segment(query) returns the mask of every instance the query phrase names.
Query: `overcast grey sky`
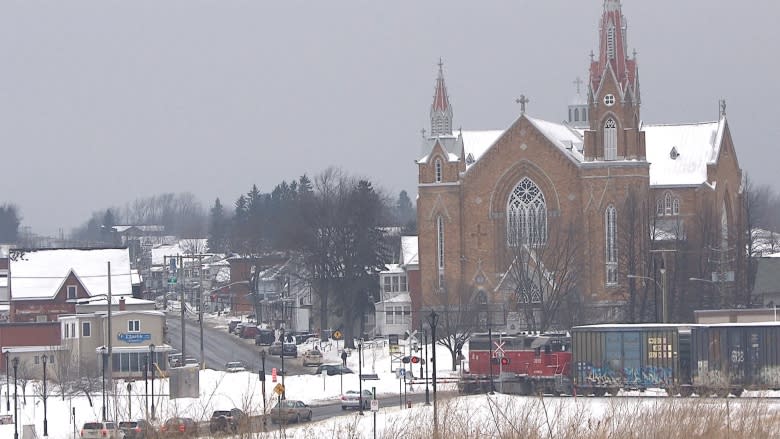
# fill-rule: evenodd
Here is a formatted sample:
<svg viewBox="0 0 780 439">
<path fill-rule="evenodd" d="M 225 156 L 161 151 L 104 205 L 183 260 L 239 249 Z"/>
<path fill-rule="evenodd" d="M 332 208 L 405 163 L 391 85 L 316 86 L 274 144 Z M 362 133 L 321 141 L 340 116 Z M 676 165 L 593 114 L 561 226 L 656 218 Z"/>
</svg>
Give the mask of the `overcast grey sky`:
<svg viewBox="0 0 780 439">
<path fill-rule="evenodd" d="M 428 115 L 439 56 L 444 59 L 446 79 L 455 116 L 454 126 L 466 129 L 504 129 L 520 112 L 513 99 L 523 92 L 530 97 L 529 114 L 550 120 L 563 121 L 576 76 L 587 78 L 588 53 L 596 47 L 602 0 L 420 1 L 159 1 L 0 1 L 0 139 L 3 174 L 0 184 L 0 202 L 15 202 L 35 233 L 52 233 L 78 225 L 96 209 L 163 192 L 193 191 L 207 208 L 218 195 L 227 205 L 256 182 L 264 192 L 280 182 L 336 165 L 353 174 L 366 176 L 395 195 L 403 188 L 415 195 L 420 129 L 429 129 Z M 729 120 L 741 165 L 756 181 L 778 187 L 776 143 L 780 136 L 780 60 L 778 56 L 780 1 L 733 2 L 705 0 L 623 0 L 623 10 L 629 24 L 628 45 L 638 51 L 644 122 L 667 123 L 716 120 L 718 98 L 727 98 Z"/>
</svg>

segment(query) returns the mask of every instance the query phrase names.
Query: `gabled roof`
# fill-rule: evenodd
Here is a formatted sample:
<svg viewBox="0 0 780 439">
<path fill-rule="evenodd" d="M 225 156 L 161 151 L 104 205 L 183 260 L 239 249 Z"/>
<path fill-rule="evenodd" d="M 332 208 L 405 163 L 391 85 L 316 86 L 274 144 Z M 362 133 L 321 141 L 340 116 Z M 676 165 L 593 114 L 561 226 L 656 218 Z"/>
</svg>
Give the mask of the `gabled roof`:
<svg viewBox="0 0 780 439">
<path fill-rule="evenodd" d="M 108 289 L 107 263 L 111 262 L 111 279 L 112 295 L 132 295 L 131 274 L 129 252 L 127 248 L 113 248 L 111 249 L 51 249 L 25 250 L 22 256 L 11 261 L 11 292 L 13 300 L 26 299 L 43 299 L 54 298 L 69 274 L 73 272 L 79 279 L 89 295 L 106 294 Z"/>
<path fill-rule="evenodd" d="M 716 163 L 722 141 L 725 124 L 725 117 L 719 121 L 698 123 L 669 125 L 642 125 L 646 138 L 646 152 L 647 160 L 650 164 L 650 185 L 699 185 L 707 182 L 707 165 Z M 672 154 L 672 148 L 676 149 L 676 154 Z"/>
</svg>

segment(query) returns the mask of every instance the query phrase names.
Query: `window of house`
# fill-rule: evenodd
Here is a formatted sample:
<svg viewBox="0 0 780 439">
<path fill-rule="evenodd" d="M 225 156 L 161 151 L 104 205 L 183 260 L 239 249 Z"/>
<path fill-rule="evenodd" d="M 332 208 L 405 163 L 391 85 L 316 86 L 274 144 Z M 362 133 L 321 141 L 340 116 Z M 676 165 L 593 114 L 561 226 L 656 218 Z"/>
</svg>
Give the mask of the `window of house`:
<svg viewBox="0 0 780 439">
<path fill-rule="evenodd" d="M 407 292 L 408 290 L 407 282 L 407 278 L 405 275 L 401 275 L 400 277 L 399 275 L 400 281 L 400 291 L 403 292 Z"/>
<path fill-rule="evenodd" d="M 40 323 L 43 322 L 47 322 L 48 320 L 48 316 L 46 315 L 37 315 L 36 318 L 36 322 Z"/>
<path fill-rule="evenodd" d="M 676 197 L 673 201 L 672 210 L 672 214 L 676 216 L 679 215 L 680 207 L 680 200 L 677 198 Z"/>
<path fill-rule="evenodd" d="M 37 365 L 40 363 L 40 357 L 36 355 L 35 357 L 34 355 L 34 364 Z"/>
<path fill-rule="evenodd" d="M 91 323 L 89 322 L 82 322 L 82 337 L 90 337 L 91 335 Z"/>
<path fill-rule="evenodd" d="M 77 286 L 75 285 L 68 285 L 67 288 L 67 299 L 76 299 L 77 297 Z"/>
<path fill-rule="evenodd" d="M 606 256 L 606 285 L 616 285 L 618 280 L 617 269 L 617 254 L 616 231 L 616 211 L 615 207 L 610 205 L 605 212 Z"/>
<path fill-rule="evenodd" d="M 545 245 L 547 236 L 547 219 L 546 202 L 543 194 L 537 185 L 525 176 L 514 189 L 510 197 L 507 208 L 508 217 L 507 226 L 507 245 L 514 246 L 524 244 L 534 246 Z"/>
<path fill-rule="evenodd" d="M 398 292 L 399 290 L 399 277 L 397 276 L 392 276 L 392 288 L 393 292 Z"/>
<path fill-rule="evenodd" d="M 129 320 L 128 323 L 128 332 L 140 332 L 140 321 L 138 320 Z"/>
<path fill-rule="evenodd" d="M 391 292 L 391 281 L 390 276 L 385 276 L 383 280 L 384 288 L 384 292 Z"/>
<path fill-rule="evenodd" d="M 442 182 L 442 163 L 440 159 L 436 159 L 435 164 L 435 181 L 438 183 Z"/>
<path fill-rule="evenodd" d="M 49 358 L 49 359 L 48 363 L 52 365 L 54 365 L 55 361 L 55 359 L 54 355 L 50 355 Z"/>
<path fill-rule="evenodd" d="M 663 216 L 664 212 L 663 204 L 663 200 L 658 199 L 656 205 L 657 203 L 656 210 L 656 216 Z"/>
<path fill-rule="evenodd" d="M 614 119 L 610 118 L 605 122 L 604 129 L 604 160 L 615 160 L 617 157 L 617 125 Z"/>
</svg>

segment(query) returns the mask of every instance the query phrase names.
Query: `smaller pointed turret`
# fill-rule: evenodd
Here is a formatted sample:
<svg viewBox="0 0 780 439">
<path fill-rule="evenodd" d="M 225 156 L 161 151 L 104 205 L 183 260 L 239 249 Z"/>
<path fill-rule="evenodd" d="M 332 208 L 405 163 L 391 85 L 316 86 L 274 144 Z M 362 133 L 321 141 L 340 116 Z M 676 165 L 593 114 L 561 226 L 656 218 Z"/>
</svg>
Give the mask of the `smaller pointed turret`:
<svg viewBox="0 0 780 439">
<path fill-rule="evenodd" d="M 438 76 L 436 81 L 435 92 L 430 112 L 431 126 L 431 137 L 448 136 L 452 136 L 452 125 L 453 113 L 449 100 L 443 74 L 443 63 L 440 58 L 438 65 L 439 69 Z"/>
</svg>

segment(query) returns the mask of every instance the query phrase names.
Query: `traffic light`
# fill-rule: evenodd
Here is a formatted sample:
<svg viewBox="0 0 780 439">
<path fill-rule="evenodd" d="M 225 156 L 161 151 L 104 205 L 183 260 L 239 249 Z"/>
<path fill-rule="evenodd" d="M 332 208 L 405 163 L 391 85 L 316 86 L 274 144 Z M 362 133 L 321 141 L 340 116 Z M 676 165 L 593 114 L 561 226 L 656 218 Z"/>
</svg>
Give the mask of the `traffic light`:
<svg viewBox="0 0 780 439">
<path fill-rule="evenodd" d="M 492 357 L 491 359 L 491 363 L 496 365 L 499 364 L 499 358 L 495 357 Z"/>
<path fill-rule="evenodd" d="M 501 364 L 502 366 L 506 366 L 510 364 L 509 358 L 505 357 L 502 357 L 501 360 Z"/>
<path fill-rule="evenodd" d="M 410 362 L 410 357 L 408 356 L 406 356 L 402 358 L 402 363 L 405 364 L 411 363 Z"/>
<path fill-rule="evenodd" d="M 420 362 L 420 358 L 416 356 L 412 356 L 410 359 L 410 362 L 413 364 L 418 364 Z"/>
</svg>

